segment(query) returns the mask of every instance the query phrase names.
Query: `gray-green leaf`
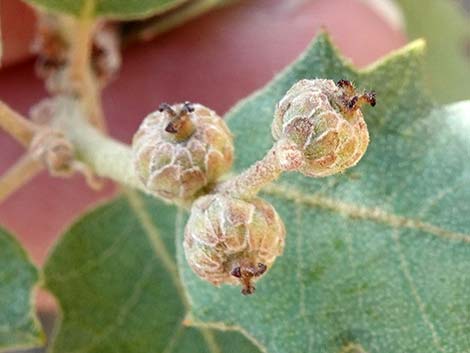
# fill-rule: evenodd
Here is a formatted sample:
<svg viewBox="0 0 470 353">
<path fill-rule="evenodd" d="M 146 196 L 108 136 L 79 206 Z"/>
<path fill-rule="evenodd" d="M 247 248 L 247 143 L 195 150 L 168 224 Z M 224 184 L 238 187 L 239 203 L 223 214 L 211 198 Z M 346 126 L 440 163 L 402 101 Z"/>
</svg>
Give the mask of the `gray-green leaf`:
<svg viewBox="0 0 470 353">
<path fill-rule="evenodd" d="M 0 228 L 0 352 L 6 349 L 19 348 L 28 348 L 40 346 L 44 344 L 44 336 L 34 313 L 33 296 L 33 289 L 38 280 L 38 272 L 28 258 L 25 252 L 14 238 L 4 230 Z"/>
<path fill-rule="evenodd" d="M 273 202 L 287 226 L 286 250 L 269 273 L 258 282 L 256 294 L 250 297 L 241 296 L 238 288 L 227 286 L 216 288 L 200 280 L 188 267 L 179 244 L 179 261 L 192 306 L 192 322 L 219 327 L 238 327 L 249 333 L 270 353 L 397 352 L 427 353 L 431 352 L 460 353 L 470 350 L 470 101 L 443 108 L 434 107 L 424 94 L 421 75 L 423 42 L 415 42 L 364 71 L 356 71 L 344 62 L 325 35 L 320 35 L 303 56 L 265 88 L 238 105 L 228 114 L 229 124 L 236 138 L 236 170 L 240 171 L 262 157 L 272 144 L 270 126 L 275 105 L 289 87 L 300 78 L 352 79 L 358 87 L 377 90 L 378 103 L 375 108 L 366 108 L 365 115 L 371 135 L 370 147 L 359 165 L 340 176 L 317 179 L 309 179 L 297 174 L 286 175 L 264 191 L 263 196 Z"/>
<path fill-rule="evenodd" d="M 94 15 L 99 16 L 116 19 L 129 19 L 146 17 L 162 13 L 182 5 L 193 0 L 26 0 L 26 1 L 43 8 L 50 10 L 78 16 L 82 13 L 83 9 L 89 6 L 94 9 Z"/>
<path fill-rule="evenodd" d="M 185 317 L 189 306 L 178 275 L 175 260 L 175 223 L 177 219 L 176 209 L 140 195 L 129 192 L 127 198 L 122 197 L 96 209 L 74 224 L 60 240 L 48 260 L 44 270 L 46 286 L 57 298 L 62 312 L 62 318 L 58 332 L 53 341 L 52 351 L 57 353 L 74 352 L 106 352 L 217 353 L 259 353 L 258 349 L 238 332 L 223 332 L 205 328 L 198 329 L 185 326 Z"/>
<path fill-rule="evenodd" d="M 174 28 L 215 8 L 225 6 L 237 0 L 192 0 L 184 5 L 177 8 L 163 16 L 154 16 L 145 20 L 130 21 L 124 24 L 121 30 L 123 39 L 123 42 L 129 42 L 135 40 L 141 40 L 146 41 L 153 38 Z"/>
<path fill-rule="evenodd" d="M 428 44 L 425 63 L 426 80 L 435 98 L 440 102 L 447 103 L 457 100 L 470 98 L 470 16 L 461 9 L 455 1 L 447 0 L 397 0 L 403 11 L 406 22 L 406 30 L 411 38 L 424 37 Z"/>
</svg>

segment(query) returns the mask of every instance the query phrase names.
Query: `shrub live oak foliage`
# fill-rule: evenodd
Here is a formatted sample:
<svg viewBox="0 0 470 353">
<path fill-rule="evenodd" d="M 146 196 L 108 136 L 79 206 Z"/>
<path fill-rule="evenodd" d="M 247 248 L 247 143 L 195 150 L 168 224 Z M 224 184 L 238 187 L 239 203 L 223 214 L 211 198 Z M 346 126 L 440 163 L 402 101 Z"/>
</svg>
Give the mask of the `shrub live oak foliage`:
<svg viewBox="0 0 470 353">
<path fill-rule="evenodd" d="M 258 285 L 256 294 L 249 297 L 241 296 L 238 288 L 224 285 L 218 288 L 200 280 L 189 268 L 183 254 L 183 230 L 187 216 L 184 211 L 129 190 L 119 198 L 95 209 L 74 224 L 57 243 L 43 270 L 43 284 L 58 300 L 63 315 L 51 347 L 53 352 L 148 352 L 258 352 L 436 352 L 456 353 L 469 350 L 470 220 L 470 102 L 463 102 L 445 106 L 437 106 L 425 95 L 421 74 L 423 42 L 416 41 L 363 71 L 356 71 L 340 57 L 327 35 L 321 34 L 300 58 L 263 89 L 241 102 L 226 115 L 235 143 L 235 171 L 240 172 L 259 160 L 273 144 L 270 128 L 276 103 L 294 83 L 301 79 L 324 78 L 353 80 L 357 86 L 377 91 L 378 103 L 374 109 L 366 108 L 363 113 L 370 132 L 370 146 L 358 166 L 340 175 L 313 179 L 291 172 L 262 190 L 261 196 L 273 204 L 285 223 L 287 232 L 285 251 Z M 1 280 L 0 290 L 25 297 L 36 279 L 29 264 L 17 269 L 20 278 L 28 270 L 33 276 L 16 285 Z M 13 343 L 25 345 L 40 334 L 34 324 L 4 326 L 0 321 L 0 340 L 4 328 L 14 327 L 26 338 Z M 30 301 L 25 300 L 16 302 L 18 311 L 31 324 Z M 25 264 L 24 254 L 20 252 L 15 257 Z M 0 242 L 10 237 L 1 233 Z M 1 296 L 0 308 L 7 304 Z"/>
</svg>

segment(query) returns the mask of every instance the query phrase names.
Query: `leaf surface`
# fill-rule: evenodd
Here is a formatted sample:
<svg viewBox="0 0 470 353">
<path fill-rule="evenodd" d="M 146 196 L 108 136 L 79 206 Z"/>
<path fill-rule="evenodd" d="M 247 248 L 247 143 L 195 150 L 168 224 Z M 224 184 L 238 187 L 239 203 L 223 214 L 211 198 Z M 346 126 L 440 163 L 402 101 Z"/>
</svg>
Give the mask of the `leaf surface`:
<svg viewBox="0 0 470 353">
<path fill-rule="evenodd" d="M 116 19 L 130 19 L 146 17 L 166 12 L 193 0 L 26 0 L 27 2 L 52 11 L 60 12 L 76 16 L 79 16 L 85 8 L 93 7 L 95 16 L 99 16 Z"/>
<path fill-rule="evenodd" d="M 33 289 L 38 280 L 38 272 L 27 256 L 25 252 L 11 234 L 0 228 L 0 351 L 16 348 L 25 348 L 38 347 L 44 344 L 44 336 L 34 313 L 34 307 L 32 297 Z"/>
<path fill-rule="evenodd" d="M 192 323 L 237 328 L 247 332 L 270 353 L 397 352 L 436 352 L 455 353 L 468 351 L 470 347 L 470 180 L 470 101 L 446 107 L 435 107 L 424 94 L 421 71 L 424 42 L 417 41 L 363 71 L 356 71 L 341 58 L 327 36 L 322 33 L 303 56 L 265 88 L 238 104 L 227 116 L 236 141 L 236 171 L 241 171 L 263 156 L 273 143 L 270 128 L 275 105 L 293 83 L 304 78 L 351 79 L 359 88 L 377 90 L 378 105 L 364 111 L 371 137 L 370 147 L 358 166 L 339 176 L 311 179 L 292 173 L 265 189 L 262 195 L 273 203 L 285 222 L 287 230 L 286 249 L 269 273 L 258 283 L 256 295 L 243 297 L 239 288 L 227 286 L 216 288 L 200 280 L 187 266 L 181 246 L 182 228 L 179 232 L 179 263 L 192 305 Z"/>
<path fill-rule="evenodd" d="M 426 39 L 428 48 L 426 55 L 425 66 L 426 80 L 435 98 L 440 102 L 445 103 L 470 98 L 470 15 L 459 7 L 457 1 L 445 0 L 397 0 L 403 11 L 406 23 L 406 30 L 411 38 L 417 38 L 421 37 Z"/>
<path fill-rule="evenodd" d="M 176 209 L 154 200 L 129 191 L 126 197 L 121 197 L 94 210 L 74 224 L 59 241 L 45 265 L 46 288 L 57 297 L 62 313 L 62 318 L 52 345 L 52 352 L 97 352 L 104 353 L 108 352 L 215 353 L 259 353 L 258 349 L 238 332 L 223 332 L 211 329 L 185 327 L 185 318 L 189 305 L 178 277 L 175 256 L 175 233 Z"/>
</svg>

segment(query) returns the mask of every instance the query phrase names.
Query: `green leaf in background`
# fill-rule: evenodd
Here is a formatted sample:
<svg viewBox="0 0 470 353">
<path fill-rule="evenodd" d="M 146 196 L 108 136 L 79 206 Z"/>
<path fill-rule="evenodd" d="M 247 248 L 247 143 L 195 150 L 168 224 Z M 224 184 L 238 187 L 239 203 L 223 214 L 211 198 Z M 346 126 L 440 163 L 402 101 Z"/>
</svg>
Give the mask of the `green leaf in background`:
<svg viewBox="0 0 470 353">
<path fill-rule="evenodd" d="M 141 40 L 146 41 L 151 39 L 174 28 L 215 8 L 225 6 L 235 2 L 237 0 L 191 0 L 186 4 L 164 14 L 155 16 L 142 20 L 130 21 L 123 23 L 121 30 L 123 42 L 126 43 L 136 40 Z"/>
<path fill-rule="evenodd" d="M 0 228 L 0 351 L 16 348 L 26 348 L 42 346 L 44 343 L 44 336 L 34 313 L 33 294 L 33 289 L 38 280 L 38 272 L 28 258 L 25 252 L 14 238 L 4 230 Z"/>
<path fill-rule="evenodd" d="M 426 78 L 435 99 L 443 103 L 470 98 L 470 15 L 460 8 L 455 1 L 445 0 L 396 0 L 401 7 L 405 18 L 407 32 L 411 38 L 424 37 L 427 42 L 427 50 L 425 64 Z"/>
<path fill-rule="evenodd" d="M 225 332 L 209 329 L 185 327 L 184 321 L 189 306 L 178 276 L 175 259 L 175 233 L 176 209 L 129 191 L 127 198 L 120 198 L 96 209 L 80 220 L 62 237 L 50 256 L 44 269 L 46 286 L 56 297 L 61 307 L 62 319 L 53 343 L 52 351 L 57 353 L 74 352 L 179 353 L 259 353 L 258 349 L 238 332 Z"/>
<path fill-rule="evenodd" d="M 94 12 L 95 16 L 101 16 L 116 19 L 129 19 L 146 17 L 168 11 L 193 0 L 25 0 L 30 3 L 52 11 L 57 11 L 76 16 L 80 15 L 85 7 L 89 7 L 94 8 Z"/>
<path fill-rule="evenodd" d="M 361 88 L 377 90 L 378 102 L 376 108 L 366 108 L 365 115 L 372 136 L 369 149 L 359 165 L 342 175 L 312 180 L 295 173 L 286 175 L 263 192 L 263 196 L 272 202 L 285 222 L 287 230 L 286 249 L 269 273 L 258 282 L 256 295 L 243 297 L 239 288 L 227 286 L 217 288 L 200 280 L 188 267 L 182 251 L 182 228 L 178 233 L 179 263 L 192 305 L 191 320 L 194 325 L 202 324 L 217 327 L 235 327 L 247 332 L 270 353 L 410 352 L 417 353 L 443 352 L 454 353 L 469 352 L 470 345 L 470 102 L 435 109 L 424 94 L 421 76 L 423 41 L 417 41 L 364 71 L 356 71 L 344 62 L 326 35 L 320 35 L 303 56 L 265 88 L 235 107 L 227 116 L 236 140 L 236 170 L 240 171 L 262 157 L 272 144 L 270 128 L 275 104 L 293 83 L 304 78 L 351 79 Z"/>
</svg>

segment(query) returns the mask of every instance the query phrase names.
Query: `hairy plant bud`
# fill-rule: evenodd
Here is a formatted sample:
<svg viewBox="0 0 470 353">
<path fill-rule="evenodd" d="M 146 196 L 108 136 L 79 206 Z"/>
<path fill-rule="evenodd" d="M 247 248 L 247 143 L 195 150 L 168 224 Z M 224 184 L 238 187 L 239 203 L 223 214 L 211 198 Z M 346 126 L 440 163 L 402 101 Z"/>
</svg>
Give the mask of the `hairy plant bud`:
<svg viewBox="0 0 470 353">
<path fill-rule="evenodd" d="M 134 163 L 137 174 L 147 189 L 156 195 L 171 201 L 189 201 L 196 197 L 205 187 L 216 181 L 219 177 L 230 169 L 233 159 L 233 144 L 232 137 L 225 123 L 216 113 L 202 105 L 189 103 L 177 104 L 172 106 L 163 103 L 159 110 L 146 117 L 139 128 L 133 139 L 133 145 Z"/>
<path fill-rule="evenodd" d="M 272 133 L 276 140 L 285 140 L 294 144 L 300 153 L 300 165 L 297 170 L 307 176 L 320 177 L 335 174 L 355 165 L 363 156 L 367 148 L 369 140 L 368 130 L 360 108 L 365 102 L 375 107 L 375 92 L 370 92 L 359 95 L 350 81 L 342 80 L 335 84 L 332 80 L 316 79 L 314 80 L 301 80 L 292 86 L 276 107 L 275 116 L 272 126 Z M 279 160 L 281 164 L 289 164 L 288 161 Z"/>
<path fill-rule="evenodd" d="M 76 41 L 73 31 L 70 27 L 71 23 L 64 18 L 48 13 L 38 12 L 38 20 L 36 37 L 31 50 L 38 55 L 35 67 L 37 76 L 45 80 L 47 90 L 56 94 L 77 94 L 77 84 L 73 82 L 75 78 L 71 74 L 71 58 L 73 45 Z M 98 85 L 103 87 L 114 77 L 121 64 L 119 27 L 115 24 L 104 22 L 98 22 L 94 28 L 91 45 L 90 66 Z"/>
<path fill-rule="evenodd" d="M 214 285 L 227 284 L 242 284 L 242 294 L 253 294 L 255 289 L 253 283 L 269 270 L 278 255 L 283 253 L 285 233 L 285 228 L 275 209 L 267 202 L 257 197 L 247 200 L 237 198 L 221 193 L 207 195 L 200 198 L 193 204 L 190 217 L 185 229 L 184 249 L 189 265 L 198 276 Z"/>
<path fill-rule="evenodd" d="M 49 80 L 52 75 L 66 65 L 68 60 L 67 53 L 69 49 L 69 45 L 66 31 L 62 23 L 62 19 L 57 16 L 47 13 L 38 12 L 36 37 L 32 45 L 32 50 L 37 56 L 36 65 L 35 63 L 36 74 L 43 79 Z"/>
<path fill-rule="evenodd" d="M 74 172 L 73 163 L 75 158 L 73 145 L 70 143 L 62 132 L 45 128 L 36 134 L 31 143 L 30 149 L 33 156 L 44 164 L 52 176 L 59 176 L 66 177 L 71 176 Z"/>
</svg>

